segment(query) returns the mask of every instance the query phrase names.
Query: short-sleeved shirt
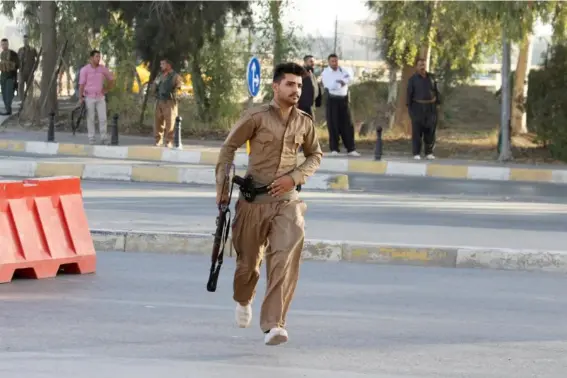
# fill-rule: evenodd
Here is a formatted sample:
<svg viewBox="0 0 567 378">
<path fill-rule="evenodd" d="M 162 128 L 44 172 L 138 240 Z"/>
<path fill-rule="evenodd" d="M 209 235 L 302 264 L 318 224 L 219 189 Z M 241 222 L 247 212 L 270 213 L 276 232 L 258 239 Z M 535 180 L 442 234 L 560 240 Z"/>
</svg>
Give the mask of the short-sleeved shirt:
<svg viewBox="0 0 567 378">
<path fill-rule="evenodd" d="M 105 78 L 111 82 L 114 78 L 112 74 L 108 68 L 102 65 L 95 67 L 94 68 L 91 64 L 87 64 L 80 70 L 79 85 L 84 85 L 84 96 L 90 98 L 94 98 L 99 99 L 104 97 L 103 89 L 104 79 Z"/>
</svg>

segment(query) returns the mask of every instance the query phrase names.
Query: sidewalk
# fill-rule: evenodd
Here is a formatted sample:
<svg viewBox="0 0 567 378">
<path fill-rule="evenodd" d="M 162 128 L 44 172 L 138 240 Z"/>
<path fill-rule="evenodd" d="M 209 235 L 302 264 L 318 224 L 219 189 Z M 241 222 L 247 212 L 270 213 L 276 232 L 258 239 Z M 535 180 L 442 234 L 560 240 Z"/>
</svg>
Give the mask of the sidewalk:
<svg viewBox="0 0 567 378">
<path fill-rule="evenodd" d="M 75 176 L 87 180 L 103 180 L 141 182 L 182 184 L 205 185 L 216 185 L 214 167 L 188 163 L 165 164 L 149 161 L 133 160 L 118 158 L 114 159 L 90 157 L 60 156 L 28 156 L 0 156 L 0 181 L 2 176 L 26 178 L 61 176 Z M 332 173 L 317 173 L 310 178 L 303 188 L 307 190 L 349 190 L 348 175 Z M 244 176 L 245 171 L 237 168 L 236 175 Z"/>
<path fill-rule="evenodd" d="M 567 184 L 567 166 L 547 164 L 535 165 L 473 161 L 450 159 L 430 161 L 415 161 L 408 157 L 393 157 L 385 156 L 382 161 L 374 161 L 372 156 L 363 156 L 359 158 L 344 157 L 331 157 L 325 154 L 320 171 L 337 174 L 355 174 L 432 177 L 461 179 L 508 181 L 535 182 Z M 74 136 L 70 133 L 59 132 L 55 134 L 56 143 L 46 143 L 46 132 L 27 132 L 16 130 L 4 130 L 0 135 L 0 150 L 16 151 L 47 155 L 85 156 L 91 157 L 119 159 L 129 159 L 167 163 L 184 163 L 211 166 L 217 162 L 221 141 L 187 139 L 183 141 L 183 151 L 152 146 L 152 137 L 120 136 L 120 146 L 88 146 L 86 135 L 80 134 Z M 246 168 L 248 159 L 244 147 L 235 155 L 235 164 L 238 170 Z M 298 164 L 305 158 L 299 153 Z"/>
</svg>

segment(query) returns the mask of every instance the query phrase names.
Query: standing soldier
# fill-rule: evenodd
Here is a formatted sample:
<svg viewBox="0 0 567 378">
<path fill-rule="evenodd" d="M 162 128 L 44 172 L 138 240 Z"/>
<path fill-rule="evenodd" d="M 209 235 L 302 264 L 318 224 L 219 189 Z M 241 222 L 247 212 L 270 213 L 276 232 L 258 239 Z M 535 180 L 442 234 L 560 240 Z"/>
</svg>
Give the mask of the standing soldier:
<svg viewBox="0 0 567 378">
<path fill-rule="evenodd" d="M 436 81 L 433 75 L 426 71 L 424 59 L 420 58 L 417 62 L 417 72 L 408 80 L 407 95 L 407 105 L 412 124 L 412 152 L 415 160 L 421 160 L 421 153 L 422 139 L 423 141 L 426 158 L 430 160 L 435 158 L 433 154 L 435 143 L 435 135 L 437 123 L 437 106 L 441 103 Z"/>
<path fill-rule="evenodd" d="M 160 62 L 161 72 L 156 79 L 154 83 L 156 100 L 154 129 L 155 145 L 160 147 L 164 142 L 164 132 L 165 134 L 165 140 L 167 147 L 171 148 L 173 144 L 175 120 L 178 114 L 178 93 L 181 89 L 182 81 L 180 75 L 172 69 L 172 64 L 169 60 L 165 59 Z"/>
<path fill-rule="evenodd" d="M 17 71 L 20 67 L 17 53 L 9 48 L 9 43 L 8 39 L 4 38 L 0 42 L 1 46 L 0 61 L 0 88 L 1 89 L 5 112 L 0 115 L 12 115 L 12 105 L 17 79 Z"/>
<path fill-rule="evenodd" d="M 252 316 L 252 304 L 260 274 L 261 260 L 266 259 L 267 287 L 260 315 L 260 326 L 265 335 L 265 345 L 275 345 L 288 341 L 288 334 L 285 328 L 287 314 L 298 280 L 301 255 L 304 243 L 304 217 L 307 205 L 299 198 L 298 186 L 304 184 L 307 177 L 313 175 L 320 165 L 322 152 L 311 117 L 296 107 L 301 94 L 303 67 L 294 63 L 278 64 L 274 71 L 272 88 L 274 92 L 274 98 L 270 103 L 249 109 L 233 127 L 223 145 L 216 166 L 217 204 L 226 203 L 228 191 L 222 192 L 227 166 L 233 163 L 236 150 L 249 140 L 251 145 L 247 174 L 248 186 L 239 188 L 242 193 L 251 193 L 251 187 L 255 187 L 256 197 L 245 200 L 242 194 L 236 203 L 232 240 L 237 256 L 233 287 L 233 298 L 236 303 L 236 321 L 239 327 L 249 327 Z M 302 146 L 306 161 L 297 167 L 297 150 Z"/>
<path fill-rule="evenodd" d="M 29 44 L 29 39 L 28 35 L 24 35 L 24 46 L 18 50 L 18 55 L 20 62 L 20 66 L 18 88 L 18 96 L 21 101 L 25 100 L 24 99 L 25 90 L 27 87 L 29 78 L 32 74 L 32 70 L 35 64 L 38 57 L 38 53 L 36 49 Z"/>
</svg>

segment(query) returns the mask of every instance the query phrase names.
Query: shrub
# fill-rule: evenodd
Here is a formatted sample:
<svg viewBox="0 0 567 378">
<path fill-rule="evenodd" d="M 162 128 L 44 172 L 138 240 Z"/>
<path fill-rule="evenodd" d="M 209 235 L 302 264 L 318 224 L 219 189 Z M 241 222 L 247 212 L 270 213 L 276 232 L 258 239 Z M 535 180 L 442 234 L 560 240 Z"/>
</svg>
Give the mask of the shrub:
<svg viewBox="0 0 567 378">
<path fill-rule="evenodd" d="M 546 146 L 553 158 L 567 162 L 567 95 L 565 91 L 567 84 L 567 46 L 560 44 L 552 47 L 549 56 L 540 72 L 532 71 L 528 88 L 527 117 L 530 122 L 529 126 L 536 134 L 536 140 Z"/>
</svg>

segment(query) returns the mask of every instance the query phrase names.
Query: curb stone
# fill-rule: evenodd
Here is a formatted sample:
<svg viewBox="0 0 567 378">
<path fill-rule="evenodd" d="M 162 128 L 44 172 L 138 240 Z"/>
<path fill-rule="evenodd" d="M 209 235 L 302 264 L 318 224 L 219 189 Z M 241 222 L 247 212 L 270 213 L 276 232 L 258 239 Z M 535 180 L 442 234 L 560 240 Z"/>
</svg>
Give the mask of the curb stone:
<svg viewBox="0 0 567 378">
<path fill-rule="evenodd" d="M 338 241 L 306 239 L 301 259 L 318 261 L 367 263 L 389 265 L 404 265 L 428 267 L 461 268 L 478 268 L 487 269 L 567 273 L 567 251 L 530 250 L 457 246 L 438 246 L 367 243 L 354 241 Z M 109 251 L 117 251 L 135 253 L 157 253 L 203 255 L 209 256 L 212 251 L 213 235 L 206 233 L 185 233 L 92 229 L 91 232 L 96 250 L 100 252 Z M 225 255 L 229 259 L 231 247 L 229 240 L 225 250 Z"/>
<path fill-rule="evenodd" d="M 469 165 L 464 164 L 454 165 L 426 162 L 374 161 L 362 159 L 330 158 L 324 158 L 321 163 L 320 171 L 344 175 L 358 173 L 373 175 L 429 177 L 459 179 L 528 182 L 567 184 L 567 169 L 556 169 L 546 168 Z M 219 154 L 219 149 L 209 148 L 201 150 L 178 150 L 152 146 L 94 146 L 78 144 L 32 141 L 5 140 L 0 139 L 0 149 L 11 151 L 24 152 L 51 156 L 58 155 L 104 158 L 145 160 L 166 163 L 181 163 L 214 166 Z M 245 152 L 236 152 L 234 163 L 237 169 L 245 169 L 249 159 Z M 303 155 L 298 155 L 298 163 L 302 163 L 304 159 Z"/>
<path fill-rule="evenodd" d="M 113 164 L 40 161 L 28 160 L 5 159 L 0 161 L 0 176 L 12 177 L 37 177 L 70 176 L 79 177 L 85 180 L 102 180 L 138 182 L 208 185 L 215 185 L 214 167 L 189 167 L 146 164 Z M 309 190 L 332 190 L 345 191 L 349 190 L 349 177 L 344 174 L 336 174 L 316 173 L 307 180 L 303 188 Z M 237 170 L 237 175 L 244 175 L 244 171 Z"/>
</svg>

